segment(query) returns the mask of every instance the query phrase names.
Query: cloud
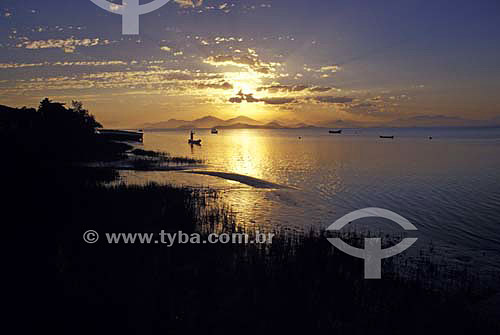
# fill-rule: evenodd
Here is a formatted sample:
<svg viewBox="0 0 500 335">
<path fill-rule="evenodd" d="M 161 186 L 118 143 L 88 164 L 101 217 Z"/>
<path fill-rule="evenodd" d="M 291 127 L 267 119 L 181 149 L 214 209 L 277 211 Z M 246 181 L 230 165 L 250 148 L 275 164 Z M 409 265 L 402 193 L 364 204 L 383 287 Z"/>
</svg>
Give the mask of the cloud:
<svg viewBox="0 0 500 335">
<path fill-rule="evenodd" d="M 311 87 L 310 90 L 312 92 L 327 92 L 331 90 L 332 90 L 336 89 L 332 87 L 324 87 L 314 86 L 316 87 Z"/>
<path fill-rule="evenodd" d="M 192 8 L 201 6 L 203 4 L 203 0 L 175 0 L 173 1 L 180 5 L 180 7 L 184 8 L 188 8 L 190 7 Z"/>
<path fill-rule="evenodd" d="M 200 83 L 195 86 L 200 89 L 205 89 L 209 88 L 214 89 L 218 89 L 229 90 L 234 88 L 233 85 L 226 81 L 218 83 Z"/>
<path fill-rule="evenodd" d="M 334 65 L 322 66 L 318 68 L 310 67 L 306 65 L 304 65 L 303 69 L 307 72 L 313 73 L 320 77 L 321 78 L 328 78 L 334 73 L 341 71 L 342 69 L 339 65 Z"/>
<path fill-rule="evenodd" d="M 218 44 L 225 42 L 243 42 L 243 38 L 241 37 L 228 36 L 226 37 L 222 36 L 218 36 L 214 38 L 215 43 Z"/>
<path fill-rule="evenodd" d="M 317 92 L 327 92 L 334 89 L 335 88 L 329 87 L 325 87 L 313 86 L 311 87 L 307 85 L 286 85 L 274 84 L 276 85 L 262 86 L 258 88 L 257 87 L 257 91 L 267 91 L 271 93 L 282 92 L 302 92 L 307 90 L 307 91 L 319 93 Z"/>
<path fill-rule="evenodd" d="M 89 74 L 84 74 L 81 79 L 101 80 L 111 84 L 116 84 L 118 85 L 122 83 L 135 84 L 139 85 L 146 83 L 164 83 L 170 81 L 198 81 L 218 79 L 222 78 L 221 74 L 204 73 L 194 72 L 186 70 L 155 69 L 157 70 L 141 71 L 123 71 L 105 72 Z"/>
<path fill-rule="evenodd" d="M 0 69 L 15 69 L 19 68 L 36 67 L 40 67 L 45 65 L 45 63 L 0 63 Z"/>
<path fill-rule="evenodd" d="M 330 72 L 331 73 L 339 72 L 342 68 L 341 67 L 337 65 L 333 65 L 323 66 L 318 68 L 310 67 L 306 65 L 305 64 L 303 69 L 307 72 L 326 73 Z"/>
<path fill-rule="evenodd" d="M 113 66 L 150 66 L 148 67 L 157 66 L 165 62 L 164 60 L 144 61 L 139 62 L 135 61 L 109 60 L 111 61 L 60 61 L 52 62 L 30 63 L 0 63 L 0 69 L 14 69 L 34 67 L 61 67 L 86 66 L 90 67 Z"/>
<path fill-rule="evenodd" d="M 248 94 L 244 96 L 246 97 L 245 98 L 247 102 L 251 103 L 256 102 L 258 102 L 263 101 L 257 98 L 253 97 L 253 94 Z"/>
<path fill-rule="evenodd" d="M 43 77 L 14 81 L 14 84 L 0 90 L 0 94 L 10 94 L 19 95 L 29 91 L 66 90 L 97 89 L 101 90 L 106 89 L 112 90 L 117 89 L 139 90 L 144 89 L 174 92 L 179 95 L 185 95 L 187 91 L 191 96 L 194 88 L 201 89 L 230 89 L 233 85 L 223 80 L 223 75 L 215 73 L 203 73 L 194 71 L 182 70 L 158 69 L 140 71 L 114 71 L 90 73 L 86 73 L 78 75 L 74 74 L 66 76 L 50 77 Z"/>
<path fill-rule="evenodd" d="M 240 90 L 236 97 L 231 97 L 228 101 L 232 103 L 241 103 L 245 101 L 249 103 L 253 103 L 262 102 L 266 104 L 279 105 L 284 104 L 295 103 L 297 99 L 290 97 L 279 97 L 259 98 L 255 98 L 252 93 L 246 94 L 244 93 Z"/>
<path fill-rule="evenodd" d="M 377 106 L 371 103 L 364 102 L 364 103 L 355 104 L 346 106 L 347 107 L 343 110 L 348 113 L 357 115 L 376 116 L 381 116 L 389 113 L 386 111 L 380 110 Z"/>
<path fill-rule="evenodd" d="M 108 40 L 102 40 L 98 38 L 93 38 L 76 39 L 73 37 L 66 39 L 60 39 L 38 40 L 34 41 L 26 40 L 16 45 L 19 48 L 24 48 L 34 50 L 39 49 L 43 49 L 58 48 L 62 50 L 67 53 L 73 53 L 77 47 L 91 47 L 101 45 L 109 45 L 111 42 Z"/>
<path fill-rule="evenodd" d="M 263 98 L 259 100 L 267 104 L 278 105 L 284 104 L 288 104 L 296 102 L 296 100 L 295 98 L 287 97 L 275 97 L 271 98 Z"/>
<path fill-rule="evenodd" d="M 361 103 L 351 106 L 354 108 L 367 108 L 376 107 L 373 103 L 365 102 Z"/>
<path fill-rule="evenodd" d="M 228 101 L 232 103 L 241 103 L 243 100 L 243 98 L 241 97 L 231 97 Z"/>
<path fill-rule="evenodd" d="M 313 98 L 316 101 L 322 103 L 341 104 L 345 104 L 353 102 L 354 99 L 349 97 L 344 97 L 326 96 L 317 96 Z"/>
<path fill-rule="evenodd" d="M 259 87 L 258 86 L 257 91 L 267 91 L 271 93 L 280 92 L 298 92 L 306 90 L 309 87 L 306 85 L 283 85 L 275 84 L 277 85 L 272 85 Z"/>
<path fill-rule="evenodd" d="M 325 96 L 313 96 L 301 95 L 293 97 L 287 96 L 275 96 L 260 98 L 255 98 L 252 93 L 246 94 L 240 90 L 236 97 L 230 98 L 229 101 L 235 103 L 240 103 L 244 101 L 251 103 L 254 102 L 262 102 L 266 104 L 277 105 L 296 103 L 300 102 L 303 103 L 313 102 L 317 103 L 334 104 L 349 104 L 354 101 L 354 98 L 347 97 Z M 305 91 L 309 92 L 310 89 L 317 89 L 318 87 L 311 87 L 304 85 L 280 85 L 276 84 L 274 85 L 258 87 L 258 91 L 277 92 L 300 92 Z M 325 92 L 327 88 L 321 88 Z"/>
<path fill-rule="evenodd" d="M 321 67 L 319 71 L 322 72 L 330 72 L 334 73 L 339 71 L 341 68 L 340 66 L 336 65 L 332 65 L 330 66 L 325 66 Z"/>
<path fill-rule="evenodd" d="M 203 60 L 206 63 L 215 66 L 233 66 L 246 68 L 250 71 L 252 71 L 264 74 L 268 74 L 274 71 L 274 67 L 278 64 L 270 63 L 266 63 L 259 60 L 257 54 L 253 53 L 249 55 L 223 55 L 211 56 Z"/>
</svg>

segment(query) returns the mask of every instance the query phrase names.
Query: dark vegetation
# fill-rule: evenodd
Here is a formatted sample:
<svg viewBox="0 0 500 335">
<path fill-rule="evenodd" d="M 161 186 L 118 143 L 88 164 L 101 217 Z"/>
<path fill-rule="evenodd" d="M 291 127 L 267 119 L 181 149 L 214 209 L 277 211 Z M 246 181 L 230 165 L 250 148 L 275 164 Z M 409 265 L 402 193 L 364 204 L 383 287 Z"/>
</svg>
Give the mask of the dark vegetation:
<svg viewBox="0 0 500 335">
<path fill-rule="evenodd" d="M 0 105 L 0 139 L 6 144 L 4 154 L 15 156 L 18 164 L 22 160 L 24 164 L 30 164 L 38 166 L 73 166 L 88 162 L 125 160 L 129 158 L 126 152 L 143 159 L 133 164 L 145 169 L 151 168 L 161 163 L 170 164 L 198 164 L 202 161 L 186 157 L 173 157 L 167 153 L 157 152 L 136 148 L 126 143 L 113 141 L 99 135 L 97 130 L 103 126 L 84 107 L 80 101 L 73 101 L 70 108 L 61 103 L 54 102 L 46 98 L 42 101 L 37 109 L 25 107 L 18 109 Z"/>
<path fill-rule="evenodd" d="M 158 152 L 150 150 L 136 149 L 132 149 L 131 153 L 139 157 L 143 157 L 146 162 L 148 158 L 151 161 L 155 161 L 159 163 L 166 163 L 171 164 L 169 163 L 180 164 L 200 164 L 204 162 L 201 160 L 195 159 L 188 157 L 173 157 L 167 153 Z"/>
<path fill-rule="evenodd" d="M 158 232 L 163 229 L 172 232 L 239 232 L 236 215 L 219 202 L 215 191 L 154 185 L 109 187 L 101 183 L 117 177 L 112 169 L 75 168 L 71 163 L 86 157 L 95 159 L 109 151 L 99 149 L 90 129 L 98 126 L 88 113 L 81 113 L 80 121 L 90 126 L 64 144 L 57 144 L 61 139 L 38 129 L 32 143 L 17 134 L 12 126 L 3 128 L 2 192 L 5 196 L 2 209 L 8 250 L 3 274 L 6 279 L 7 299 L 3 302 L 13 313 L 16 333 L 105 334 L 264 334 L 272 333 L 349 334 L 499 334 L 497 320 L 485 318 L 469 307 L 493 292 L 473 289 L 476 278 L 460 268 L 453 275 L 459 284 L 434 290 L 429 284 L 442 275 L 442 270 L 426 258 L 420 260 L 418 271 L 405 278 L 396 275 L 405 265 L 403 257 L 384 262 L 383 280 L 364 280 L 362 262 L 335 250 L 321 234 L 278 234 L 271 245 L 207 244 L 178 244 L 173 246 L 128 244 L 109 245 L 105 241 L 105 232 Z M 81 234 L 90 229 L 98 231 L 102 238 L 95 244 L 84 244 Z M 49 164 L 45 153 L 54 153 L 56 161 L 69 164 Z M 46 116 L 26 117 L 45 127 Z M 113 148 L 111 155 L 119 155 L 124 151 Z M 37 114 L 34 110 L 23 110 L 22 113 Z"/>
<path fill-rule="evenodd" d="M 16 150 L 17 157 L 23 154 L 25 159 L 30 160 L 38 164 L 47 163 L 56 163 L 60 164 L 99 160 L 111 160 L 123 157 L 123 153 L 131 148 L 128 144 L 109 141 L 104 141 L 97 136 L 96 129 L 101 128 L 101 124 L 84 108 L 81 102 L 73 101 L 72 106 L 68 108 L 61 103 L 53 102 L 48 99 L 43 99 L 38 109 L 28 108 L 17 109 L 0 106 L 0 138 L 5 143 L 10 143 L 6 150 Z"/>
</svg>

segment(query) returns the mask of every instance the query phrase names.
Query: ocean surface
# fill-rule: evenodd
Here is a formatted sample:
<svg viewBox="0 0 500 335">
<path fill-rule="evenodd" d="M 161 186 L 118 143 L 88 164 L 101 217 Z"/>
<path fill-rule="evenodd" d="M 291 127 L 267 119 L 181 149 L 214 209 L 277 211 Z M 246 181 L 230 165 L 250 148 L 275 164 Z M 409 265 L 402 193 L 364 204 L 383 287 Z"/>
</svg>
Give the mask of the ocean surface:
<svg viewBox="0 0 500 335">
<path fill-rule="evenodd" d="M 146 172 L 124 171 L 121 176 L 126 183 L 146 183 L 151 181 L 198 187 L 209 186 L 220 191 L 222 200 L 235 211 L 240 224 L 301 231 L 325 228 L 343 215 L 355 210 L 368 207 L 385 208 L 404 216 L 419 229 L 410 235 L 418 238 L 415 250 L 430 248 L 437 255 L 443 256 L 447 261 L 470 266 L 479 272 L 500 270 L 500 128 L 415 128 L 409 129 L 362 129 L 344 130 L 342 134 L 329 134 L 327 129 L 261 130 L 248 129 L 222 130 L 216 135 L 210 134 L 210 130 L 199 130 L 194 137 L 202 139 L 202 146 L 188 146 L 189 131 L 183 130 L 147 131 L 141 148 L 164 151 L 176 156 L 186 156 L 203 159 L 206 165 L 198 170 L 239 174 L 286 186 L 281 188 L 262 188 L 218 177 L 180 172 Z M 350 224 L 354 230 L 379 234 L 400 231 L 400 227 L 389 221 L 363 219 Z M 395 139 L 380 139 L 379 135 L 394 135 Z"/>
</svg>

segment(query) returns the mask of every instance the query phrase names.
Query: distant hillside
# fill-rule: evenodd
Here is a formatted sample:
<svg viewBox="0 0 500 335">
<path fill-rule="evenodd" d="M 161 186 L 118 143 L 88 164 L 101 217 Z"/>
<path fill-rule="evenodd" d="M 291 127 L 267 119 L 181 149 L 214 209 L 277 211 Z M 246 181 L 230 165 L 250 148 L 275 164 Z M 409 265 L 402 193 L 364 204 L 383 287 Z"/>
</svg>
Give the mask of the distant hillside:
<svg viewBox="0 0 500 335">
<path fill-rule="evenodd" d="M 141 128 L 152 129 L 165 129 L 188 128 L 210 128 L 215 126 L 219 124 L 223 124 L 225 121 L 221 119 L 211 116 L 206 116 L 201 118 L 191 121 L 172 119 L 155 123 L 148 123 L 144 124 Z"/>
<path fill-rule="evenodd" d="M 294 124 L 293 123 L 292 128 L 302 128 L 300 129 L 307 128 L 317 128 L 319 127 L 314 125 L 303 123 L 296 123 L 298 124 Z"/>
<path fill-rule="evenodd" d="M 190 121 L 182 120 L 172 119 L 165 121 L 154 123 L 149 123 L 145 124 L 140 128 L 151 129 L 189 129 L 194 128 L 231 127 L 235 125 L 246 126 L 259 126 L 264 125 L 258 121 L 245 116 L 240 116 L 226 120 L 223 120 L 216 117 L 210 116 L 206 116 L 201 118 Z"/>
<path fill-rule="evenodd" d="M 271 122 L 269 123 L 259 125 L 255 125 L 244 123 L 238 123 L 227 125 L 221 125 L 216 127 L 216 128 L 223 129 L 279 129 L 290 128 L 286 126 L 284 126 L 276 122 Z"/>
<path fill-rule="evenodd" d="M 262 125 L 262 123 L 260 122 L 245 116 L 238 116 L 238 117 L 226 120 L 222 125 L 226 126 L 235 124 L 239 123 L 244 124 L 256 126 L 257 125 Z"/>
<path fill-rule="evenodd" d="M 216 128 L 221 129 L 257 129 L 263 127 L 258 125 L 253 125 L 242 123 L 234 123 L 236 124 L 226 125 L 222 125 L 216 126 Z"/>
<path fill-rule="evenodd" d="M 225 120 L 210 116 L 206 116 L 201 118 L 190 121 L 186 120 L 171 119 L 167 121 L 163 121 L 155 123 L 148 123 L 140 126 L 137 128 L 150 129 L 182 129 L 205 128 L 236 129 L 243 129 L 247 128 L 252 129 L 272 129 L 295 128 L 314 128 L 317 126 L 304 123 L 284 123 L 280 121 L 273 121 L 266 123 L 256 120 L 246 116 L 240 116 Z"/>
<path fill-rule="evenodd" d="M 412 116 L 405 118 L 401 118 L 388 121 L 368 122 L 362 122 L 343 120 L 330 121 L 319 124 L 320 127 L 335 128 L 364 128 L 379 127 L 390 128 L 413 127 L 479 127 L 500 126 L 500 121 L 499 117 L 488 120 L 473 120 L 454 116 L 438 115 L 418 115 L 416 116 Z"/>
<path fill-rule="evenodd" d="M 368 125 L 365 123 L 358 122 L 354 121 L 336 120 L 335 121 L 331 121 L 323 122 L 319 124 L 320 127 L 329 128 L 340 128 L 338 129 L 345 128 L 360 128 L 365 127 Z"/>
<path fill-rule="evenodd" d="M 181 129 L 204 128 L 239 129 L 249 128 L 250 129 L 272 129 L 295 128 L 315 128 L 319 127 L 336 129 L 349 128 L 391 127 L 450 127 L 473 126 L 483 127 L 486 126 L 500 126 L 500 116 L 487 120 L 474 120 L 451 116 L 441 115 L 418 115 L 405 118 L 401 118 L 389 121 L 369 122 L 362 122 L 338 119 L 338 120 L 325 121 L 317 124 L 296 123 L 290 122 L 274 121 L 266 123 L 258 121 L 246 116 L 240 116 L 225 120 L 211 116 L 207 116 L 190 121 L 184 120 L 172 119 L 165 121 L 145 124 L 139 127 L 145 129 Z"/>
<path fill-rule="evenodd" d="M 398 119 L 386 123 L 382 126 L 389 127 L 447 127 L 480 126 L 485 126 L 492 125 L 491 122 L 480 120 L 475 120 L 467 119 L 459 117 L 442 115 L 419 115 L 413 117 Z"/>
<path fill-rule="evenodd" d="M 276 121 L 272 121 L 274 122 L 270 122 L 264 125 L 266 128 L 277 129 L 283 128 L 285 127 L 278 122 Z"/>
</svg>

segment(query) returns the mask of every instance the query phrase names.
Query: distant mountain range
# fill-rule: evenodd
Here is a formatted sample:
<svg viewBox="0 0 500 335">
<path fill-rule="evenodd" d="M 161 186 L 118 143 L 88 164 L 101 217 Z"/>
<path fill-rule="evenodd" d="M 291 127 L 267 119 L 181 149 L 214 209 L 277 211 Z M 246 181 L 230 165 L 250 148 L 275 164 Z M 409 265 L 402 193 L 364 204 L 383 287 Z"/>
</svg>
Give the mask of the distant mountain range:
<svg viewBox="0 0 500 335">
<path fill-rule="evenodd" d="M 225 120 L 210 116 L 206 116 L 201 118 L 190 121 L 173 119 L 155 123 L 147 123 L 141 126 L 145 129 L 181 129 L 204 128 L 234 129 L 248 128 L 259 129 L 272 129 L 295 128 L 315 127 L 313 126 L 302 123 L 298 124 L 283 124 L 277 121 L 274 121 L 266 123 L 261 122 L 245 116 L 240 116 Z"/>
<path fill-rule="evenodd" d="M 389 127 L 437 127 L 441 126 L 456 127 L 470 126 L 468 127 L 481 126 L 491 126 L 495 125 L 499 123 L 497 118 L 489 120 L 474 120 L 457 117 L 441 115 L 421 115 L 407 118 L 399 119 L 384 124 L 384 126 Z"/>
<path fill-rule="evenodd" d="M 441 115 L 421 115 L 384 122 L 362 122 L 343 120 L 337 120 L 322 122 L 316 124 L 296 123 L 274 121 L 266 123 L 258 121 L 246 116 L 240 116 L 225 120 L 212 116 L 206 116 L 192 121 L 173 119 L 155 123 L 145 123 L 138 128 L 149 129 L 182 129 L 205 128 L 232 129 L 242 129 L 246 128 L 255 129 L 315 128 L 356 128 L 379 127 L 451 127 L 476 126 L 480 127 L 489 126 L 500 126 L 500 116 L 494 118 L 489 120 L 474 120 L 457 117 Z"/>
</svg>

